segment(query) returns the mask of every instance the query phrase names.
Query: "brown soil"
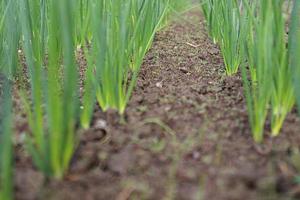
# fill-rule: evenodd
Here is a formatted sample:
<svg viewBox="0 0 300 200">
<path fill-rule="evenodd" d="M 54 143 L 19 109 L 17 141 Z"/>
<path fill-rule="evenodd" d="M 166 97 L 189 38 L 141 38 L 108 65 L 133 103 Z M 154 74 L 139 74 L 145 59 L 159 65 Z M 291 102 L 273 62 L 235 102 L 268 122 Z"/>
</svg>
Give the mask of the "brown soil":
<svg viewBox="0 0 300 200">
<path fill-rule="evenodd" d="M 258 145 L 253 142 L 250 131 L 240 75 L 225 77 L 222 59 L 218 47 L 214 45 L 208 37 L 203 18 L 198 10 L 192 10 L 179 18 L 157 35 L 152 48 L 145 59 L 135 91 L 126 112 L 125 123 L 121 123 L 118 115 L 114 112 L 102 113 L 99 108 L 95 110 L 92 127 L 82 135 L 79 147 L 71 166 L 70 172 L 63 181 L 45 181 L 43 177 L 32 165 L 28 156 L 20 144 L 17 149 L 15 186 L 16 199 L 23 200 L 43 199 L 64 200 L 84 200 L 169 199 L 192 200 L 196 199 L 215 200 L 263 200 L 290 199 L 299 197 L 300 189 L 294 182 L 294 178 L 297 174 L 296 168 L 300 158 L 296 151 L 300 142 L 300 121 L 295 111 L 288 116 L 281 135 L 274 139 L 267 136 L 263 145 Z M 26 123 L 18 122 L 18 130 L 26 129 Z"/>
</svg>

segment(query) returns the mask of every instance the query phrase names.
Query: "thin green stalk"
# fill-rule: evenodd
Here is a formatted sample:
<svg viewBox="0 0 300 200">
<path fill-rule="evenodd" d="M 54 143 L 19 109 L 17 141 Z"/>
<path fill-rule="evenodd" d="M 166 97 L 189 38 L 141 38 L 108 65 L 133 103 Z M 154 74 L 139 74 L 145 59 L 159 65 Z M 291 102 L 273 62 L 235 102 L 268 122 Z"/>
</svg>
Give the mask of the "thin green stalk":
<svg viewBox="0 0 300 200">
<path fill-rule="evenodd" d="M 15 74 L 17 66 L 17 50 L 18 46 L 19 34 L 17 26 L 17 18 L 14 14 L 17 8 L 17 2 L 13 0 L 5 0 L 0 3 L 0 10 L 1 14 L 0 19 L 0 200 L 9 200 L 13 199 L 13 161 L 12 128 L 13 124 L 12 113 L 12 80 Z"/>
<path fill-rule="evenodd" d="M 300 109 L 300 1 L 296 0 L 294 0 L 293 3 L 293 9 L 292 13 L 291 20 L 289 35 L 289 56 L 290 60 L 289 61 L 290 67 L 292 71 L 293 76 L 294 88 L 295 94 L 297 98 L 298 110 L 299 113 Z"/>
<path fill-rule="evenodd" d="M 0 10 L 1 14 L 0 23 L 0 42 L 1 40 L 0 49 L 0 68 L 11 80 L 15 75 L 17 70 L 18 62 L 18 56 L 17 52 L 19 44 L 20 36 L 20 32 L 18 24 L 18 18 L 15 14 L 17 11 L 17 6 L 18 2 L 14 0 L 3 0 L 0 4 Z"/>
<path fill-rule="evenodd" d="M 79 0 L 75 2 L 76 10 L 75 15 L 77 23 L 75 25 L 75 32 L 76 38 L 75 36 L 76 41 L 75 42 L 77 46 L 81 46 L 82 47 L 87 41 L 90 42 L 91 40 L 90 26 L 91 21 L 90 10 L 90 1 L 88 0 Z"/>
<path fill-rule="evenodd" d="M 285 29 L 286 22 L 283 15 L 283 0 L 277 0 L 276 3 L 273 3 L 273 12 L 274 18 L 273 22 L 274 26 L 273 29 L 274 41 L 272 51 L 272 61 L 273 87 L 273 91 L 271 100 L 272 106 L 272 122 L 271 126 L 272 130 L 272 135 L 277 136 L 280 132 L 282 126 L 287 114 L 291 111 L 295 101 L 293 85 L 292 84 L 292 73 L 288 63 L 288 51 L 286 47 L 287 45 Z"/>
<path fill-rule="evenodd" d="M 272 54 L 271 50 L 273 46 L 274 36 L 272 32 L 273 28 L 273 16 L 271 6 L 273 0 L 259 1 L 258 5 L 256 1 L 250 2 L 245 0 L 244 3 L 245 7 L 245 11 L 249 17 L 248 25 L 246 26 L 249 33 L 248 38 L 245 43 L 245 52 L 246 50 L 248 68 L 244 65 L 242 65 L 242 74 L 244 85 L 249 117 L 249 121 L 251 126 L 254 139 L 257 142 L 262 142 L 263 139 L 264 127 L 268 112 L 268 109 L 272 92 L 272 77 L 270 76 L 272 73 Z"/>
<path fill-rule="evenodd" d="M 218 27 L 219 25 L 219 43 L 224 60 L 225 67 L 227 75 L 231 75 L 236 74 L 238 70 L 241 63 L 244 57 L 243 52 L 243 45 L 246 39 L 248 33 L 246 32 L 247 28 L 242 26 L 246 23 L 247 17 L 246 12 L 242 13 L 240 9 L 240 1 L 234 0 L 220 0 L 216 6 L 218 9 L 215 11 L 220 13 L 215 15 L 219 16 L 217 20 L 219 22 Z"/>
<path fill-rule="evenodd" d="M 213 41 L 216 44 L 218 42 L 219 38 L 219 30 L 218 19 L 219 12 L 217 10 L 217 6 L 219 2 L 215 0 L 200 0 L 200 4 L 202 9 L 203 14 L 206 20 L 208 29 L 211 37 L 212 37 Z"/>
<path fill-rule="evenodd" d="M 28 148 L 37 167 L 47 176 L 52 176 L 56 178 L 62 178 L 67 170 L 76 146 L 75 126 L 77 121 L 78 109 L 79 104 L 78 89 L 77 66 L 75 60 L 75 50 L 76 34 L 75 29 L 76 19 L 75 15 L 77 10 L 75 4 L 71 1 L 50 0 L 46 2 L 45 0 L 40 1 L 36 0 L 20 0 L 20 20 L 22 27 L 23 39 L 23 47 L 29 71 L 29 75 L 31 82 L 31 98 L 25 97 L 25 103 L 27 110 L 28 118 L 32 134 L 27 136 Z M 29 103 L 31 99 L 32 103 Z"/>
</svg>

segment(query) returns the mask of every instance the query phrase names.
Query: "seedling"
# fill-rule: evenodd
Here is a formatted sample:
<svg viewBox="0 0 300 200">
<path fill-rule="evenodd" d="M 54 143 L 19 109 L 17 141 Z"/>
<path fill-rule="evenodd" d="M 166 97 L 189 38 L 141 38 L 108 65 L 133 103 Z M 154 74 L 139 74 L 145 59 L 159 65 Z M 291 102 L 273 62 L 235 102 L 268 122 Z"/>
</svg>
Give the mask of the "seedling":
<svg viewBox="0 0 300 200">
<path fill-rule="evenodd" d="M 276 137 L 279 133 L 287 114 L 289 113 L 294 105 L 295 101 L 293 85 L 292 80 L 292 74 L 291 69 L 289 66 L 288 49 L 286 48 L 287 44 L 286 37 L 285 26 L 286 22 L 283 15 L 283 0 L 278 0 L 277 2 L 272 4 L 273 25 L 273 29 L 272 33 L 274 38 L 273 39 L 273 46 L 269 50 L 271 54 L 271 59 L 270 63 L 272 66 L 272 73 L 273 77 L 272 81 L 273 85 L 272 91 L 273 91 L 271 100 L 272 108 L 272 122 L 271 126 L 272 130 L 272 135 Z"/>
<path fill-rule="evenodd" d="M 249 33 L 248 38 L 245 43 L 245 50 L 247 57 L 248 70 L 244 64 L 242 67 L 242 73 L 249 116 L 249 121 L 251 126 L 254 139 L 257 143 L 263 140 L 264 127 L 268 112 L 269 105 L 272 92 L 271 90 L 272 86 L 272 79 L 271 75 L 272 71 L 272 55 L 270 51 L 272 48 L 274 36 L 273 31 L 273 19 L 271 1 L 273 0 L 268 0 L 264 1 L 258 1 L 261 3 L 244 1 L 245 11 L 249 17 L 248 25 L 247 25 Z"/>
<path fill-rule="evenodd" d="M 96 98 L 103 111 L 110 109 L 116 109 L 121 115 L 125 113 L 125 109 L 135 85 L 139 71 L 145 55 L 149 49 L 153 39 L 168 9 L 169 0 L 155 0 L 151 1 L 143 0 L 118 1 L 114 0 L 99 1 L 94 0 L 90 1 L 91 23 L 91 31 L 92 35 L 91 48 L 85 48 L 85 52 L 88 62 L 88 67 L 86 77 L 86 83 L 85 94 L 83 98 L 83 110 L 81 118 L 82 127 L 89 127 L 91 113 L 93 109 L 93 94 L 95 90 Z"/>
<path fill-rule="evenodd" d="M 24 52 L 29 70 L 29 75 L 31 82 L 31 98 L 25 97 L 25 105 L 26 105 L 31 134 L 27 136 L 28 148 L 37 167 L 47 176 L 52 176 L 58 178 L 62 178 L 68 168 L 71 159 L 76 146 L 75 125 L 77 120 L 78 102 L 78 89 L 77 68 L 75 60 L 75 39 L 74 28 L 75 22 L 73 16 L 75 12 L 74 2 L 55 0 L 47 1 L 38 1 L 20 0 L 20 20 L 22 27 Z M 33 103 L 28 103 L 30 99 Z M 47 57 L 47 65 L 45 65 Z"/>
</svg>

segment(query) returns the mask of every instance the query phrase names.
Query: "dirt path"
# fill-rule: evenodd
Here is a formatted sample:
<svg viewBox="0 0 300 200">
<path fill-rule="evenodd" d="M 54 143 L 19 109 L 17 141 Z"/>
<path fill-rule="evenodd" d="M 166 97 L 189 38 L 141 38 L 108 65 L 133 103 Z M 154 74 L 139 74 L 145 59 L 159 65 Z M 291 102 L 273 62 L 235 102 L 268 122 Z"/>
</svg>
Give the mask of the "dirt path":
<svg viewBox="0 0 300 200">
<path fill-rule="evenodd" d="M 219 50 L 209 39 L 200 11 L 196 9 L 186 14 L 157 35 L 154 43 L 144 62 L 137 86 L 126 113 L 126 124 L 120 124 L 118 116 L 112 112 L 103 114 L 98 108 L 94 114 L 93 127 L 83 135 L 69 174 L 64 182 L 51 182 L 42 187 L 43 179 L 39 173 L 35 171 L 29 163 L 29 158 L 23 155 L 17 158 L 16 183 L 17 199 L 23 199 L 88 200 L 165 199 L 192 200 L 196 199 L 217 200 L 229 200 L 288 199 L 289 193 L 297 189 L 291 181 L 291 175 L 295 174 L 290 158 L 293 147 L 300 144 L 300 122 L 295 113 L 288 117 L 282 136 L 274 140 L 267 138 L 265 145 L 256 146 L 251 139 L 243 93 L 242 83 L 239 75 L 228 77 L 224 75 L 222 59 Z"/>
</svg>

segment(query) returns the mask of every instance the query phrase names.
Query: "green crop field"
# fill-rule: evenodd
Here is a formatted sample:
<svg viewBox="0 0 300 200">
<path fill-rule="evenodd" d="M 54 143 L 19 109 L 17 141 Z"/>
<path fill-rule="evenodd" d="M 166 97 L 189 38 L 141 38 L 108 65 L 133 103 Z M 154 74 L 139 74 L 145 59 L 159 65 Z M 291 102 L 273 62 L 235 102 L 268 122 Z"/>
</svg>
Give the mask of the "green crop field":
<svg viewBox="0 0 300 200">
<path fill-rule="evenodd" d="M 275 157 L 265 158 L 275 173 L 272 184 L 284 176 L 287 183 L 284 194 L 272 189 L 275 196 L 269 197 L 259 189 L 261 182 L 249 183 L 245 191 L 252 187 L 256 195 L 248 199 L 293 199 L 299 197 L 300 156 L 299 151 L 299 138 L 292 133 L 299 131 L 300 89 L 300 0 L 202 0 L 198 1 L 174 0 L 1 0 L 0 6 L 0 200 L 24 199 L 50 199 L 241 199 L 249 194 L 238 191 L 235 197 L 216 196 L 209 187 L 217 187 L 217 191 L 225 191 L 229 184 L 221 166 L 231 166 L 231 158 L 250 160 L 251 153 L 258 151 L 257 160 L 253 160 L 255 167 L 264 165 L 263 156 L 266 148 Z M 43 185 L 27 191 L 29 197 L 22 198 L 21 192 L 26 192 L 21 182 L 35 177 L 25 176 L 29 171 L 43 177 Z M 99 182 L 110 185 L 111 179 L 94 180 L 89 173 L 100 169 L 99 173 L 116 178 L 117 187 L 103 189 Z M 72 188 L 79 180 L 80 189 L 87 178 L 86 192 Z M 215 175 L 226 180 L 210 185 L 209 179 Z M 62 184 L 62 196 L 50 196 L 60 189 L 56 184 Z M 150 160 L 144 164 L 133 160 L 138 156 Z M 101 195 L 94 195 L 89 189 L 98 186 Z M 191 190 L 196 191 L 193 198 L 181 194 Z M 64 193 L 67 187 L 76 194 L 71 197 Z M 116 167 L 131 164 L 135 166 L 130 170 Z M 189 157 L 200 157 L 201 162 L 190 162 Z M 187 191 L 186 179 L 192 179 Z M 246 150 L 242 147 L 246 143 L 252 146 Z M 233 165 L 229 170 L 239 169 L 239 165 Z M 92 161 L 86 161 L 90 155 L 94 156 Z M 183 167 L 187 162 L 192 170 Z M 287 150 L 274 150 L 277 146 Z M 213 145 L 208 141 L 217 138 Z M 85 170 L 76 169 L 83 165 Z M 90 147 L 92 141 L 98 144 Z M 217 171 L 213 176 L 211 170 Z M 161 179 L 163 187 L 158 183 Z"/>
</svg>

